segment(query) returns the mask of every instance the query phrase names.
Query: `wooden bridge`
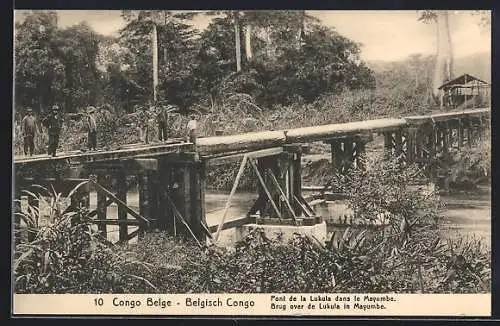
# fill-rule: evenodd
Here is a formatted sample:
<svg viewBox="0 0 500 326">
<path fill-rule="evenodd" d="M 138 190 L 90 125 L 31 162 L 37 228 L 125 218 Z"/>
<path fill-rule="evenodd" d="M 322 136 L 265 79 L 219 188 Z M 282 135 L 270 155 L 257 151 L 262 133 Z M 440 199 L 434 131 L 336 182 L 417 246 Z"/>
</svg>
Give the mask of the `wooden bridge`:
<svg viewBox="0 0 500 326">
<path fill-rule="evenodd" d="M 61 153 L 55 158 L 46 155 L 14 158 L 15 186 L 15 198 L 21 198 L 21 190 L 38 191 L 33 185 L 51 186 L 66 197 L 77 184 L 86 183 L 71 195 L 71 208 L 89 207 L 91 187 L 97 192 L 97 209 L 89 212 L 87 217 L 106 235 L 107 225 L 119 225 L 119 242 L 127 241 L 151 228 L 192 237 L 201 245 L 208 238 L 217 238 L 222 230 L 249 223 L 308 225 L 317 223 L 319 219 L 301 193 L 301 166 L 302 144 L 320 141 L 331 145 L 332 165 L 337 172 L 342 173 L 351 168 L 363 168 L 362 156 L 373 133 L 384 134 L 386 152 L 398 156 L 402 155 L 407 162 L 425 165 L 430 160 L 451 149 L 475 145 L 482 139 L 490 118 L 490 108 L 471 110 L 424 116 L 414 116 L 396 119 L 381 119 L 275 131 L 268 131 L 225 136 L 199 138 L 196 145 L 175 139 L 165 143 L 139 146 L 125 146 L 114 150 L 82 153 L 78 152 Z M 219 227 L 208 227 L 205 220 L 205 176 L 207 163 L 213 161 L 242 161 L 224 211 Z M 226 222 L 231 201 L 247 163 L 251 166 L 259 180 L 258 197 L 246 217 Z M 136 179 L 139 191 L 139 211 L 135 211 L 127 205 L 127 194 L 135 183 L 130 178 Z M 118 207 L 118 216 L 115 220 L 108 217 L 107 209 L 114 202 Z M 129 233 L 129 225 L 137 225 L 139 230 Z"/>
</svg>

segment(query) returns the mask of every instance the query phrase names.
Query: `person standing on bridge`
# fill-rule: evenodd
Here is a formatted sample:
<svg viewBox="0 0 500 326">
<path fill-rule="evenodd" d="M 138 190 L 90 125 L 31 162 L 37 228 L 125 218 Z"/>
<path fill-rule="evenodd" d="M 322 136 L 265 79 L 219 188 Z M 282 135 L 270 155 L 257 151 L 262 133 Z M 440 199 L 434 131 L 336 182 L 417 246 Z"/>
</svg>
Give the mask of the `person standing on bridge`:
<svg viewBox="0 0 500 326">
<path fill-rule="evenodd" d="M 146 144 L 150 143 L 149 142 L 149 130 L 150 110 L 145 106 L 140 106 L 139 109 L 138 113 L 139 135 L 140 140 Z"/>
<path fill-rule="evenodd" d="M 56 105 L 54 105 L 51 110 L 48 116 L 43 119 L 42 122 L 47 128 L 49 137 L 48 148 L 48 154 L 54 157 L 56 156 L 56 151 L 58 147 L 59 143 L 59 137 L 62 127 L 63 122 L 61 116 L 59 112 L 59 107 Z"/>
<path fill-rule="evenodd" d="M 194 114 L 190 114 L 190 119 L 187 125 L 188 137 L 187 136 L 188 141 L 196 145 L 196 136 L 197 122 Z"/>
<path fill-rule="evenodd" d="M 168 138 L 168 126 L 169 112 L 173 110 L 174 108 L 175 107 L 169 105 L 167 106 L 160 106 L 158 109 L 157 119 L 158 125 L 158 137 L 159 141 L 166 141 Z"/>
<path fill-rule="evenodd" d="M 88 134 L 88 149 L 90 150 L 94 150 L 95 152 L 97 145 L 97 132 L 96 113 L 96 109 L 92 106 L 91 105 L 88 109 L 87 115 L 86 117 L 87 119 L 86 124 L 87 122 Z"/>
<path fill-rule="evenodd" d="M 32 109 L 28 107 L 26 116 L 22 119 L 21 128 L 23 137 L 24 145 L 24 154 L 27 155 L 32 156 L 34 152 L 34 140 L 36 133 L 37 128 L 36 125 L 36 120 L 32 113 Z"/>
</svg>

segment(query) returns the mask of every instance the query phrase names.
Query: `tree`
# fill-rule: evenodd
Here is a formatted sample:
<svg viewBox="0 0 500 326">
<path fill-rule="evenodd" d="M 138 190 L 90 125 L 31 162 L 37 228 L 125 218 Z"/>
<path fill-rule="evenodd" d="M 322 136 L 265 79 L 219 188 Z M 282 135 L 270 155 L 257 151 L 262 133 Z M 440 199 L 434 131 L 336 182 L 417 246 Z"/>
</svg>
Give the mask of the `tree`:
<svg viewBox="0 0 500 326">
<path fill-rule="evenodd" d="M 81 23 L 58 31 L 54 40 L 51 44 L 52 48 L 64 65 L 65 77 L 65 85 L 62 100 L 67 111 L 74 112 L 80 107 L 90 105 L 96 105 L 100 96 L 101 82 L 101 75 L 96 65 L 99 48 L 99 36 L 85 23 Z"/>
<path fill-rule="evenodd" d="M 176 104 L 185 106 L 185 95 L 192 87 L 192 75 L 190 71 L 194 65 L 192 61 L 195 52 L 193 40 L 194 32 L 191 26 L 185 22 L 193 17 L 194 13 L 180 13 L 169 11 L 123 11 L 122 15 L 128 24 L 120 31 L 120 43 L 129 50 L 130 56 L 126 62 L 130 67 L 129 77 L 133 78 L 134 83 L 140 86 L 138 94 L 133 97 L 136 101 L 145 100 L 153 98 L 153 89 L 151 81 L 153 80 L 152 51 L 151 33 L 155 25 L 158 32 L 158 52 L 163 55 L 158 59 L 161 63 L 158 68 L 161 78 L 159 82 L 159 91 L 164 99 Z"/>
<path fill-rule="evenodd" d="M 420 20 L 426 23 L 432 22 L 436 24 L 437 40 L 437 47 L 436 62 L 434 71 L 433 86 L 433 94 L 436 99 L 439 95 L 439 91 L 438 87 L 444 82 L 453 78 L 453 53 L 451 37 L 449 26 L 449 18 L 448 11 L 440 10 L 434 11 L 426 10 L 421 13 L 419 19 Z"/>
<path fill-rule="evenodd" d="M 306 27 L 315 25 L 319 23 L 318 19 L 307 14 L 304 10 L 296 11 L 270 10 L 265 11 L 244 11 L 243 17 L 245 25 L 250 26 L 256 30 L 256 35 L 264 40 L 266 44 L 265 51 L 268 60 L 272 60 L 276 59 L 276 55 L 285 48 L 293 46 L 300 48 L 306 28 Z"/>
<path fill-rule="evenodd" d="M 27 14 L 22 22 L 16 22 L 15 29 L 15 40 L 14 44 L 15 60 L 15 99 L 17 105 L 32 107 L 37 112 L 41 112 L 47 107 L 55 103 L 56 93 L 62 89 L 64 82 L 64 65 L 54 52 L 51 44 L 56 36 L 57 30 L 57 13 L 50 11 L 35 11 Z"/>
<path fill-rule="evenodd" d="M 95 105 L 100 95 L 100 74 L 96 66 L 96 61 L 100 39 L 98 35 L 86 24 L 80 24 L 63 29 L 57 28 L 57 16 L 55 12 L 36 11 L 28 14 L 22 22 L 16 23 L 15 57 L 16 61 L 16 103 L 33 107 L 37 112 L 54 104 L 60 104 L 65 111 L 75 111 L 76 107 L 91 104 Z"/>
<path fill-rule="evenodd" d="M 237 72 L 241 71 L 241 53 L 240 26 L 240 22 L 239 17 L 240 13 L 237 11 L 233 11 L 232 13 L 234 21 L 235 37 L 235 42 L 236 62 L 236 70 Z"/>
</svg>

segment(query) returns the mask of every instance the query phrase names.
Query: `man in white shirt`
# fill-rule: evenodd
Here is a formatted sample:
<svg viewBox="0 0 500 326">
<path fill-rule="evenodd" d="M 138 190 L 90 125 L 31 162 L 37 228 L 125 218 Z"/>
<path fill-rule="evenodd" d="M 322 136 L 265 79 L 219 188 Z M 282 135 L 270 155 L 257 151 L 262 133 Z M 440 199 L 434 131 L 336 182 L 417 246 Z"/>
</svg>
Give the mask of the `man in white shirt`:
<svg viewBox="0 0 500 326">
<path fill-rule="evenodd" d="M 190 119 L 187 125 L 188 137 L 188 141 L 196 145 L 196 134 L 197 122 L 193 113 L 190 117 Z"/>
</svg>

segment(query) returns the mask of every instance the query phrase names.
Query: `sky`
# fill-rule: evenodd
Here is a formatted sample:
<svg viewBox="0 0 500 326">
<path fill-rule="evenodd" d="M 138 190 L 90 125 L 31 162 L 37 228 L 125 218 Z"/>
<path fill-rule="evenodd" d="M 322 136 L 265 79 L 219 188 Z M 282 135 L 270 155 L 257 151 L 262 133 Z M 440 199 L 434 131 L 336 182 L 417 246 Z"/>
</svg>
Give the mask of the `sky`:
<svg viewBox="0 0 500 326">
<path fill-rule="evenodd" d="M 404 59 L 413 53 L 434 54 L 436 50 L 436 28 L 434 24 L 425 24 L 417 20 L 418 15 L 416 11 L 342 11 L 324 10 L 322 11 L 307 11 L 311 15 L 317 17 L 324 25 L 335 28 L 339 33 L 352 40 L 362 44 L 361 51 L 361 58 L 365 60 L 379 60 L 390 61 Z M 491 52 L 491 29 L 481 28 L 478 24 L 479 18 L 468 11 L 452 11 L 450 17 L 450 26 L 454 55 L 460 57 L 480 52 Z M 124 23 L 119 10 L 58 10 L 59 24 L 62 28 L 85 21 L 99 33 L 105 35 L 116 35 Z M 212 18 L 204 15 L 198 15 L 193 21 L 193 25 L 199 29 L 205 28 Z"/>
</svg>

